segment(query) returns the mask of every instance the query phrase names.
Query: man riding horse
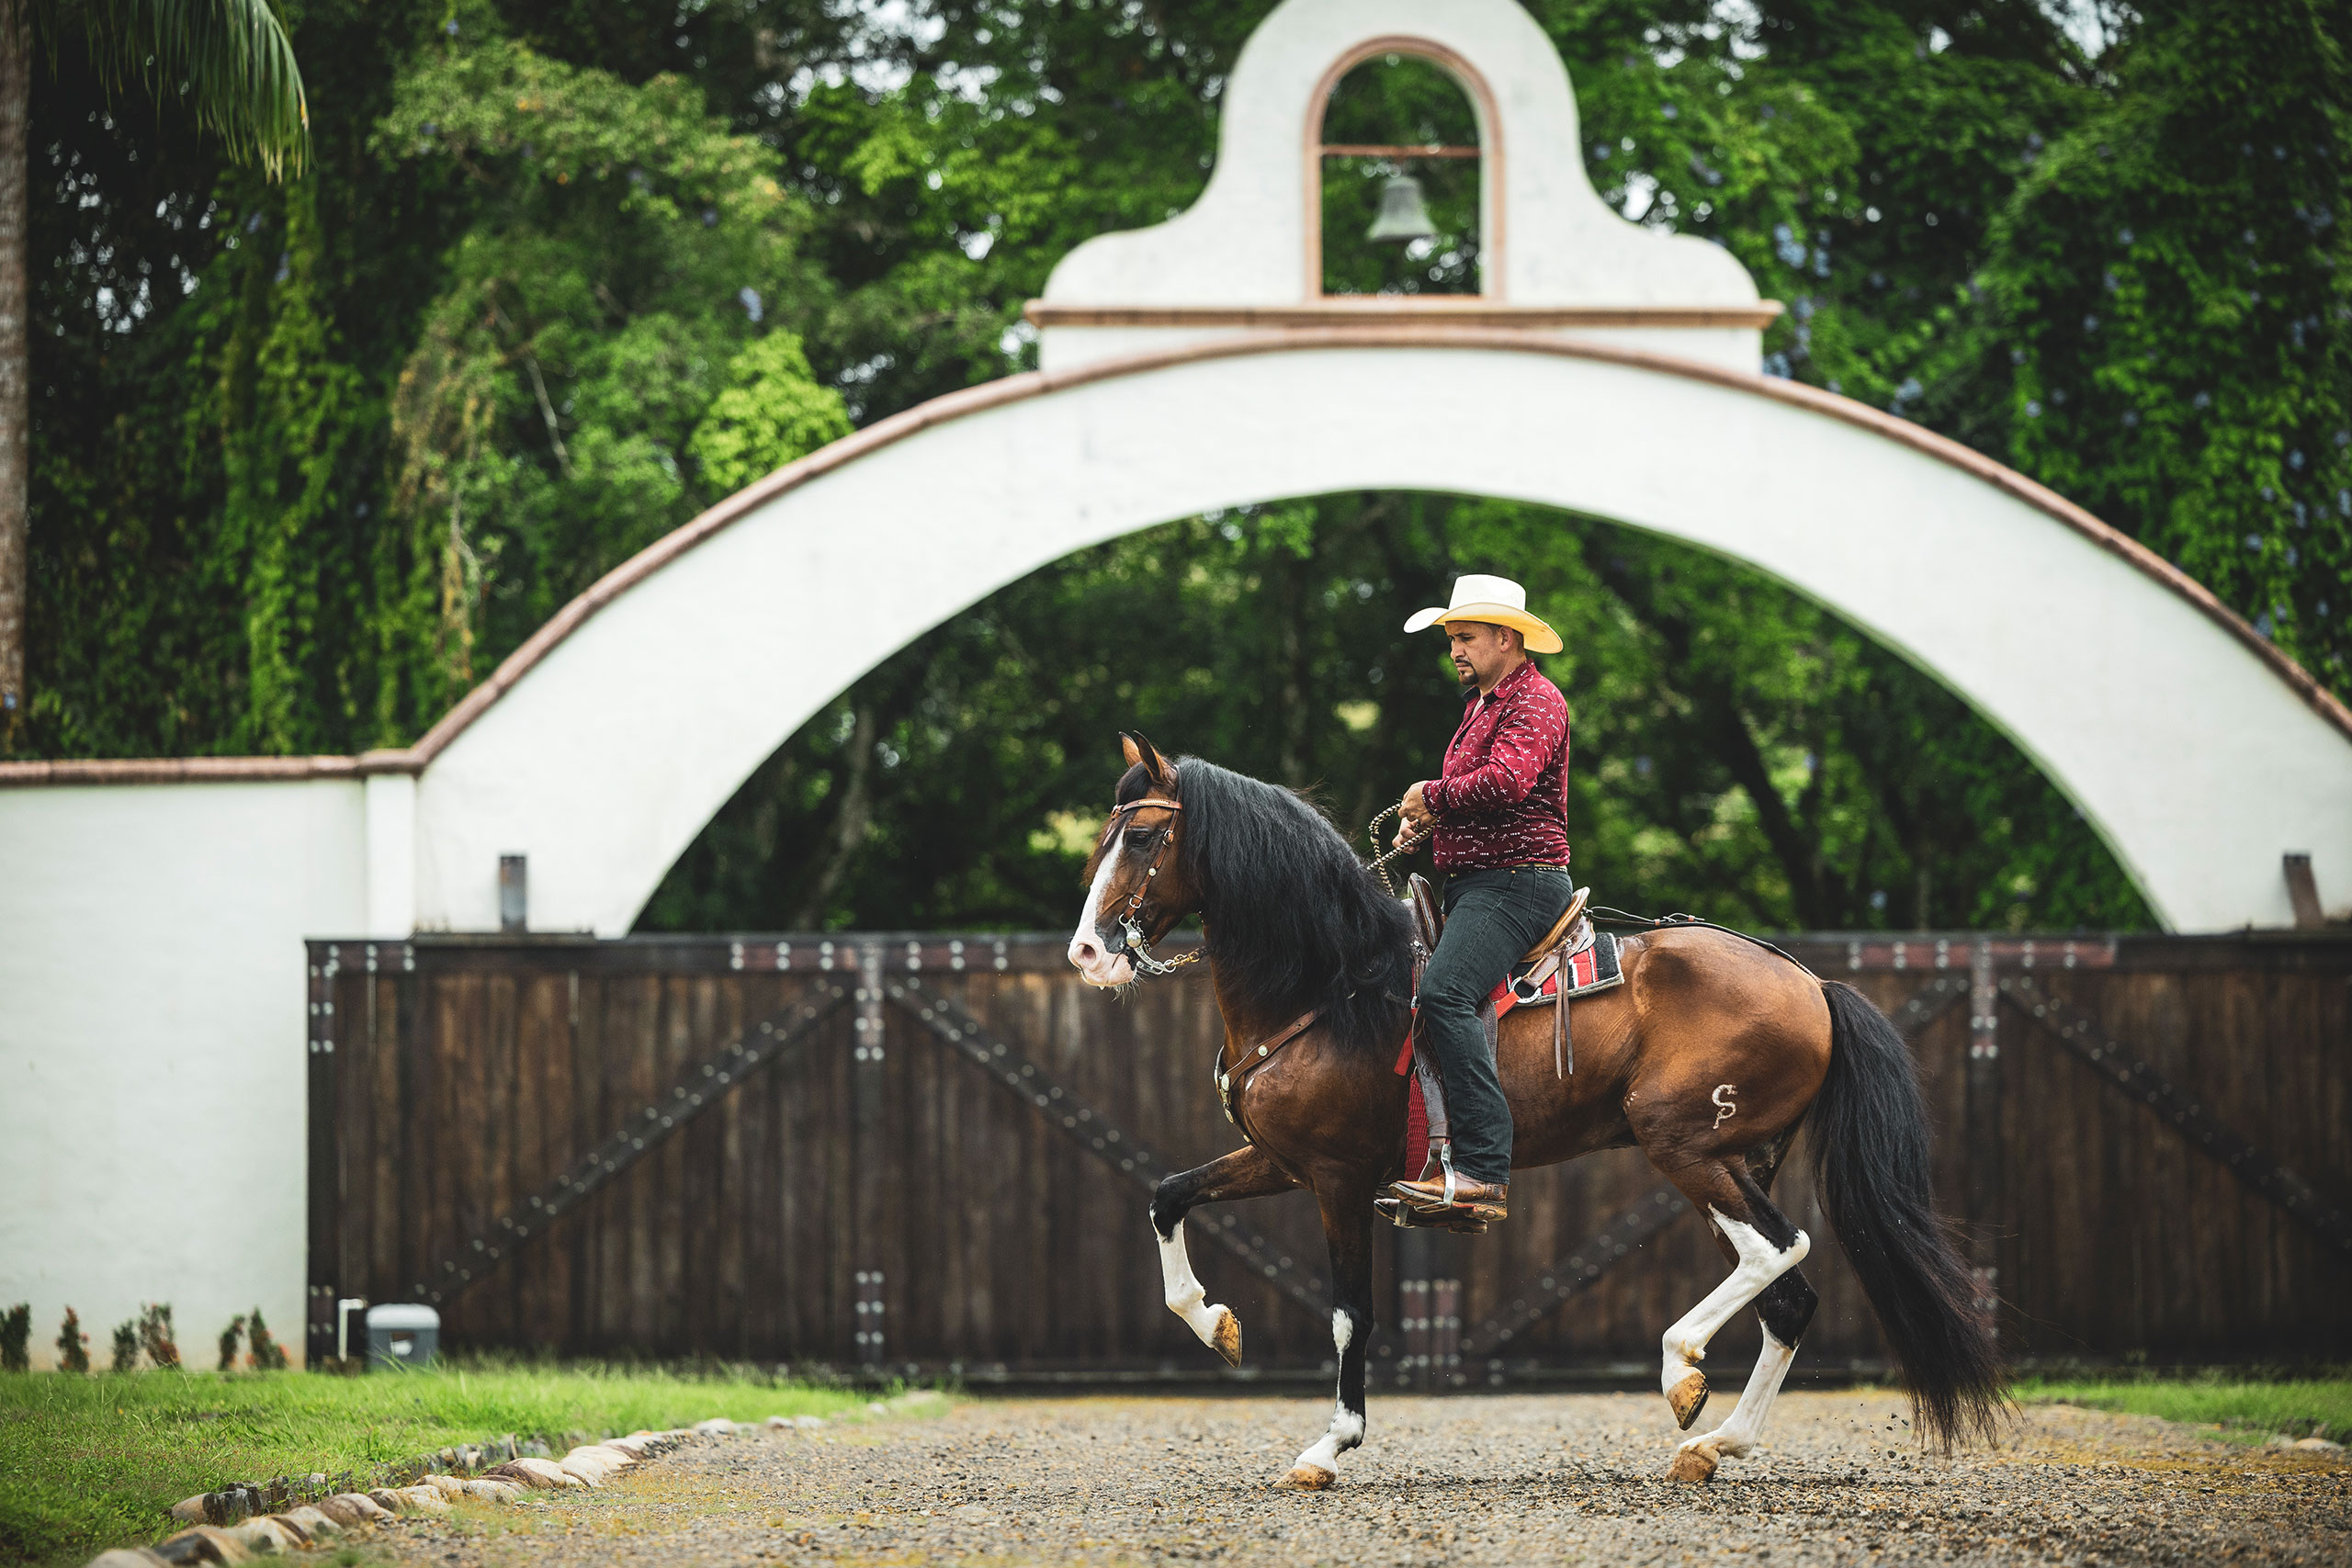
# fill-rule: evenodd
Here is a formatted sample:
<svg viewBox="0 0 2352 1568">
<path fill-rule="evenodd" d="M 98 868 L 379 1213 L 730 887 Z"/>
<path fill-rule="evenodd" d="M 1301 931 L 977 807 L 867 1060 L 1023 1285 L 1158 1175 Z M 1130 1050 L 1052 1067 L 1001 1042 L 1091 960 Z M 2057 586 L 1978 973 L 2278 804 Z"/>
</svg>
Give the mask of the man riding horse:
<svg viewBox="0 0 2352 1568">
<path fill-rule="evenodd" d="M 1413 985 L 1415 917 L 1302 795 L 1194 757 L 1168 757 L 1135 731 L 1120 736 L 1124 769 L 1091 856 L 1068 958 L 1091 985 L 1124 988 L 1204 959 L 1222 1026 L 1212 1078 L 1242 1146 L 1157 1183 L 1150 1209 L 1167 1306 L 1232 1366 L 1241 1364 L 1242 1328 L 1233 1309 L 1211 1300 L 1187 1252 L 1185 1217 L 1199 1208 L 1306 1188 L 1315 1195 L 1329 1252 L 1336 1398 L 1327 1429 L 1297 1458 L 1283 1484 L 1317 1490 L 1336 1483 L 1340 1455 L 1362 1445 L 1375 1316 L 1374 1228 L 1384 1189 L 1416 1219 L 1468 1230 L 1503 1213 L 1509 1168 L 1552 1166 L 1601 1149 L 1637 1145 L 1708 1226 L 1731 1272 L 1662 1336 L 1659 1386 L 1678 1427 L 1690 1428 L 1708 1402 L 1707 1346 L 1739 1311 L 1754 1308 L 1764 1348 L 1729 1419 L 1680 1443 L 1668 1473 L 1695 1483 L 1754 1448 L 1819 1299 L 1799 1269 L 1812 1245 L 1770 1194 L 1802 1123 L 1818 1201 L 1906 1376 L 1918 1430 L 1941 1444 L 1994 1431 L 2004 1407 L 2005 1370 L 1981 1291 L 1932 1203 L 1928 1122 L 1909 1049 L 1891 1021 L 1849 984 L 1820 978 L 1770 945 L 1689 919 L 1638 922 L 1614 943 L 1620 982 L 1589 996 L 1502 1013 L 1490 1046 L 1476 1010 L 1510 964 L 1559 923 L 1570 894 L 1559 807 L 1567 742 L 1565 704 L 1524 656 L 1561 646 L 1510 581 L 1465 576 L 1448 607 L 1415 615 L 1409 629 L 1446 622 L 1457 668 L 1477 693 L 1436 780 L 1415 786 L 1399 809 L 1434 834 L 1453 913 L 1419 987 L 1423 1020 L 1459 1120 L 1454 1208 L 1439 1183 L 1397 1182 L 1410 1148 L 1411 1108 L 1397 1064 Z M 1204 925 L 1201 947 L 1164 961 L 1149 951 L 1193 914 Z M 1582 1043 L 1574 1073 L 1564 1072 L 1559 1048 L 1571 1005 Z"/>
<path fill-rule="evenodd" d="M 1466 710 L 1445 752 L 1440 778 L 1414 784 L 1401 800 L 1396 845 L 1430 836 L 1434 865 L 1445 875 L 1443 931 L 1418 987 L 1418 1024 L 1423 1043 L 1438 1064 L 1453 1122 L 1452 1203 L 1443 1176 L 1394 1182 L 1389 1193 L 1435 1223 L 1456 1217 L 1488 1223 L 1505 1218 L 1513 1140 L 1512 1117 L 1498 1077 L 1494 1042 L 1480 1021 L 1481 1009 L 1514 964 L 1561 917 L 1573 894 L 1564 809 L 1570 728 L 1564 696 L 1528 659 L 1529 652 L 1559 652 L 1562 641 L 1546 623 L 1527 612 L 1522 585 L 1500 577 L 1472 573 L 1457 579 L 1450 605 L 1419 611 L 1405 624 L 1409 633 L 1442 623 Z"/>
</svg>

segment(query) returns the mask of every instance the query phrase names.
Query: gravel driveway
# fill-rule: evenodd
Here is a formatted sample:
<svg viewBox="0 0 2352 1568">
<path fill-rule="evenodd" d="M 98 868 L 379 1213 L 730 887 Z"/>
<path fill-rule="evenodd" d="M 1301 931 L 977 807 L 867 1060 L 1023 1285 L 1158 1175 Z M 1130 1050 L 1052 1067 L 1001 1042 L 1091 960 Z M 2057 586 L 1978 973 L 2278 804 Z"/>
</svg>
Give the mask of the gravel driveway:
<svg viewBox="0 0 2352 1568">
<path fill-rule="evenodd" d="M 1374 1396 L 1367 1449 L 1343 1458 L 1339 1486 L 1317 1495 L 1269 1489 L 1329 1416 L 1321 1402 L 1269 1398 L 990 1398 L 824 1430 L 706 1439 L 601 1490 L 525 1509 L 470 1506 L 454 1517 L 389 1528 L 368 1555 L 423 1568 L 528 1568 L 612 1563 L 655 1568 L 764 1560 L 888 1563 L 1191 1562 L 1374 1564 L 1954 1562 L 2352 1562 L 2352 1469 L 2337 1457 L 2226 1443 L 2208 1430 L 2059 1406 L 2027 1410 L 2005 1449 L 1950 1461 L 1917 1457 L 1906 1443 L 1900 1399 L 1877 1393 L 1792 1393 L 1780 1401 L 1770 1449 L 1696 1487 L 1663 1480 L 1676 1433 L 1657 1395 Z"/>
</svg>

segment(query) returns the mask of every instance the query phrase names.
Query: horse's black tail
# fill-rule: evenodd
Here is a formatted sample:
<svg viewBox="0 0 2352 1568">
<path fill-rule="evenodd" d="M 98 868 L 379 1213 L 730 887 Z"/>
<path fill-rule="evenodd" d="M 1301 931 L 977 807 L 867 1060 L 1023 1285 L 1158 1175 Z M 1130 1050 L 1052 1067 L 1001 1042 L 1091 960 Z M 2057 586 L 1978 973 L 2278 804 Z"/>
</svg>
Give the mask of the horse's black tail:
<svg viewBox="0 0 2352 1568">
<path fill-rule="evenodd" d="M 1991 1439 L 2006 1403 L 2006 1370 L 1989 1318 L 1976 1309 L 1973 1280 L 1930 1202 L 1928 1134 L 1924 1103 L 1909 1049 L 1894 1026 L 1861 993 L 1841 981 L 1825 981 L 1823 988 L 1832 1019 L 1832 1050 L 1826 1080 L 1810 1111 L 1809 1141 L 1824 1208 L 1902 1366 L 1919 1432 L 1945 1450 L 1972 1436 Z"/>
</svg>

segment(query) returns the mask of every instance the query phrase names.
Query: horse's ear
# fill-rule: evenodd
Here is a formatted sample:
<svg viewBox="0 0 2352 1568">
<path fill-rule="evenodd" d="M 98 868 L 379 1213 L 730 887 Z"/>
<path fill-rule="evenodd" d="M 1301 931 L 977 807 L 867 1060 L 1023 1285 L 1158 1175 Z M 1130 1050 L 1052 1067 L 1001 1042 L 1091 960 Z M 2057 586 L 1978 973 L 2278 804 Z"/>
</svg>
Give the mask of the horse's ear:
<svg viewBox="0 0 2352 1568">
<path fill-rule="evenodd" d="M 1138 732 L 1122 732 L 1121 736 L 1125 758 L 1130 767 L 1142 766 L 1152 780 L 1164 787 L 1172 784 L 1172 770 L 1149 740 Z"/>
</svg>

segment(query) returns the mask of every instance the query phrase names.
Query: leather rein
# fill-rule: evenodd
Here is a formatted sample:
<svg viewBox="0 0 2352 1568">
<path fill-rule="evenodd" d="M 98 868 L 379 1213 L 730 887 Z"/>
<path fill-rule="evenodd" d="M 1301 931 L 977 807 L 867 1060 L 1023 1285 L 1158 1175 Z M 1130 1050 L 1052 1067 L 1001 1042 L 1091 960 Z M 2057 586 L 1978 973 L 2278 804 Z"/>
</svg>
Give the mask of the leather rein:
<svg viewBox="0 0 2352 1568">
<path fill-rule="evenodd" d="M 1213 1077 L 1226 1117 L 1254 1143 L 1237 1113 L 1238 1096 L 1249 1077 L 1275 1053 L 1307 1030 L 1318 1019 L 1321 1009 L 1307 1011 L 1274 1033 L 1241 1049 L 1230 1067 L 1225 1061 L 1226 1045 L 1221 1043 L 1213 1065 Z M 1161 839 L 1136 891 L 1129 897 L 1116 923 L 1125 937 L 1129 960 L 1139 976 L 1159 978 L 1206 956 L 1206 944 L 1165 962 L 1152 959 L 1136 917 L 1174 838 L 1172 830 Z M 1134 810 L 1156 807 L 1175 813 L 1183 809 L 1181 802 L 1156 796 L 1148 796 L 1114 807 L 1104 828 L 1104 843 Z"/>
</svg>

